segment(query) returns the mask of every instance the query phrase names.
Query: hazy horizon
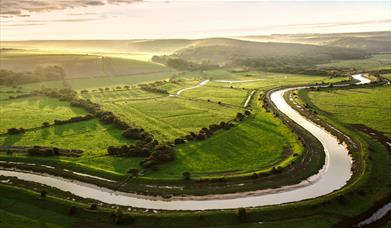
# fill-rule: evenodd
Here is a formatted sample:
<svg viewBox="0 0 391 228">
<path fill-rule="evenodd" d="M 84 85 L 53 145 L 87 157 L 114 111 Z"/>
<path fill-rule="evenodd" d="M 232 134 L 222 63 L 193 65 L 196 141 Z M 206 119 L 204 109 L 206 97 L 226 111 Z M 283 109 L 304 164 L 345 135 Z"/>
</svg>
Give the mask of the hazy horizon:
<svg viewBox="0 0 391 228">
<path fill-rule="evenodd" d="M 38 9 L 34 6 L 18 6 L 23 10 L 12 8 L 8 9 L 8 14 L 3 10 L 0 19 L 1 26 L 0 41 L 52 40 L 123 40 L 146 39 L 191 39 L 215 37 L 225 37 L 282 34 L 304 34 L 342 33 L 387 31 L 391 31 L 391 3 L 384 1 L 369 2 L 365 1 L 346 1 L 342 2 L 328 1 L 248 1 L 244 2 L 234 1 L 172 1 L 168 3 L 163 1 L 126 1 L 131 3 L 110 0 L 94 5 L 73 5 L 70 0 L 66 6 L 60 5 L 55 5 L 56 1 L 51 1 L 47 8 Z"/>
</svg>

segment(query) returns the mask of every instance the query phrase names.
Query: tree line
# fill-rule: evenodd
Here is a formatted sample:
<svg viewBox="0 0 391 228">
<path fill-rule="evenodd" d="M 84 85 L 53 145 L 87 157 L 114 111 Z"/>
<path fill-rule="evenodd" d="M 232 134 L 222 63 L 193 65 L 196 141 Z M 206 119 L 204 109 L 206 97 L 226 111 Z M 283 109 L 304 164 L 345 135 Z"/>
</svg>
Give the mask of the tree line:
<svg viewBox="0 0 391 228">
<path fill-rule="evenodd" d="M 37 66 L 33 71 L 17 72 L 9 70 L 0 69 L 0 85 L 11 86 L 22 84 L 32 83 L 37 82 L 55 80 L 61 80 L 65 78 L 65 71 L 61 66 L 53 65 L 51 66 Z"/>
<path fill-rule="evenodd" d="M 147 158 L 142 161 L 141 165 L 146 168 L 161 164 L 173 160 L 175 156 L 173 148 L 167 145 L 160 145 L 158 141 L 154 139 L 153 135 L 145 131 L 144 129 L 131 126 L 127 123 L 123 121 L 112 112 L 104 110 L 100 105 L 95 103 L 90 100 L 78 99 L 75 91 L 68 89 L 62 89 L 58 90 L 54 89 L 44 89 L 40 92 L 51 97 L 70 102 L 70 105 L 76 107 L 81 107 L 92 114 L 84 118 L 91 118 L 95 117 L 106 124 L 112 124 L 123 131 L 122 136 L 127 139 L 132 139 L 138 141 L 135 146 L 128 146 L 126 145 L 118 147 L 111 146 L 107 148 L 108 154 L 114 156 L 142 156 Z"/>
</svg>

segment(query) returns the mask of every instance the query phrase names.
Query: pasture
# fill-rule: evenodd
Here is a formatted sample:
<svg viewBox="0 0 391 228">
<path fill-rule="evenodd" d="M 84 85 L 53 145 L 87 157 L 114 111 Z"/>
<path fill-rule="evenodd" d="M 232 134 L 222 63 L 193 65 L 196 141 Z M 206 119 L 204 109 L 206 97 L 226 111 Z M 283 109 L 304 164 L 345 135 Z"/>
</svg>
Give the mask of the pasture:
<svg viewBox="0 0 391 228">
<path fill-rule="evenodd" d="M 158 77 L 106 77 L 83 79 L 68 79 L 66 83 L 79 91 L 78 96 L 102 105 L 105 110 L 111 111 L 128 123 L 144 129 L 153 135 L 159 142 L 172 141 L 191 132 L 198 133 L 202 128 L 210 125 L 234 120 L 238 112 L 244 112 L 243 105 L 250 91 L 254 89 L 263 91 L 280 85 L 342 80 L 341 78 L 331 79 L 324 77 L 315 77 L 254 71 L 248 72 L 232 72 L 224 70 L 213 70 L 200 72 L 188 72 L 174 76 L 171 81 L 155 86 L 174 94 L 181 89 L 191 87 L 206 79 L 217 80 L 258 80 L 249 82 L 235 83 L 211 82 L 201 87 L 185 91 L 178 96 L 146 91 L 136 84 L 135 78 L 139 78 L 142 82 L 169 79 L 169 74 L 159 72 Z M 261 102 L 256 100 L 260 93 L 256 93 L 251 103 L 253 114 L 243 122 L 234 122 L 236 126 L 228 130 L 221 130 L 211 137 L 203 141 L 192 141 L 185 144 L 176 146 L 176 159 L 153 170 L 144 170 L 144 177 L 151 179 L 181 179 L 182 172 L 187 171 L 196 177 L 202 177 L 238 175 L 254 171 L 267 170 L 276 165 L 283 166 L 296 159 L 292 154 L 300 154 L 303 149 L 295 135 L 275 117 L 261 108 Z M 122 138 L 121 131 L 110 125 L 105 125 L 94 119 L 92 120 L 29 131 L 21 135 L 7 135 L 0 138 L 1 145 L 30 146 L 36 145 L 85 150 L 84 154 L 78 158 L 55 158 L 65 161 L 90 167 L 125 174 L 129 168 L 141 169 L 139 163 L 143 158 L 128 158 L 107 156 L 107 147 L 135 143 Z M 61 80 L 41 83 L 26 84 L 16 88 L 25 92 L 39 89 L 41 85 L 60 88 L 65 85 Z M 27 103 L 17 103 L 34 98 L 2 101 L 12 107 L 35 107 Z M 46 115 L 54 112 L 49 110 L 39 119 L 28 123 L 36 123 L 30 127 L 39 126 L 45 121 L 53 121 Z M 61 104 L 68 109 L 72 110 L 66 102 L 61 102 L 51 98 L 39 98 L 52 103 Z M 27 119 L 31 114 L 21 111 L 18 121 Z M 36 100 L 35 106 L 38 113 L 46 106 Z M 83 110 L 75 111 L 74 115 L 86 114 Z M 57 111 L 63 115 L 65 111 Z M 3 92 L 11 88 L 4 88 Z M 124 88 L 125 84 L 130 88 Z M 56 116 L 51 119 L 62 117 Z"/>
<path fill-rule="evenodd" d="M 166 97 L 140 100 L 131 100 L 102 103 L 103 107 L 112 111 L 126 121 L 127 121 L 143 128 L 154 135 L 159 141 L 171 141 L 178 137 L 183 136 L 191 132 L 198 132 L 202 127 L 207 127 L 211 124 L 217 124 L 223 121 L 228 121 L 234 119 L 237 112 L 242 110 L 235 107 L 204 101 L 188 99 L 180 97 Z"/>
<path fill-rule="evenodd" d="M 362 124 L 379 131 L 384 132 L 386 136 L 391 137 L 391 118 L 390 114 L 391 110 L 391 99 L 380 99 L 383 97 L 391 97 L 391 86 L 383 86 L 385 87 L 371 88 L 366 88 L 342 90 L 320 91 L 314 91 L 308 92 L 308 96 L 304 91 L 299 93 L 302 98 L 305 102 L 311 102 L 318 108 L 326 113 L 332 118 L 336 118 L 348 124 Z"/>
<path fill-rule="evenodd" d="M 25 132 L 24 134 L 12 135 L 6 135 L 0 136 L 0 144 L 10 146 L 32 146 L 36 145 L 72 149 L 79 149 L 84 151 L 83 156 L 94 156 L 106 154 L 107 147 L 111 145 L 117 146 L 132 143 L 132 142 L 121 137 L 122 131 L 119 130 L 110 125 L 105 125 L 94 119 L 91 120 L 49 127 Z"/>
<path fill-rule="evenodd" d="M 277 164 L 281 165 L 285 162 L 290 160 L 295 159 L 289 152 L 300 154 L 303 149 L 294 134 L 290 130 L 271 114 L 260 110 L 255 113 L 242 123 L 228 130 L 223 130 L 210 138 L 203 141 L 185 144 L 178 147 L 176 154 L 176 161 L 162 166 L 156 171 L 147 171 L 144 175 L 151 178 L 166 179 L 170 179 L 181 178 L 181 173 L 187 171 L 194 177 L 226 176 L 257 171 L 270 168 Z"/>
<path fill-rule="evenodd" d="M 83 109 L 72 107 L 66 102 L 60 101 L 56 99 L 52 98 L 44 97 L 30 97 L 28 98 L 21 98 L 9 100 L 4 100 L 0 101 L 0 107 L 1 105 L 0 114 L 0 133 L 4 133 L 10 128 L 30 128 L 43 126 L 42 125 L 43 122 L 53 123 L 55 119 L 61 120 L 65 120 L 75 116 L 85 115 L 87 114 Z"/>
</svg>

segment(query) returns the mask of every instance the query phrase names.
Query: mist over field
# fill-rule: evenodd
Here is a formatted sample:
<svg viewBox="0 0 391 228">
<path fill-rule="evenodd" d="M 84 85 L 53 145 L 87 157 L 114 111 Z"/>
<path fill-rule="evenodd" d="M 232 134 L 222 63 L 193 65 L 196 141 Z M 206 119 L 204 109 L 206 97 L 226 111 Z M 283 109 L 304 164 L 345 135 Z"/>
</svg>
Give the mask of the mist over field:
<svg viewBox="0 0 391 228">
<path fill-rule="evenodd" d="M 26 1 L 0 0 L 0 227 L 301 227 L 390 227 L 391 201 L 391 1 L 307 1 L 153 0 L 44 0 Z"/>
</svg>

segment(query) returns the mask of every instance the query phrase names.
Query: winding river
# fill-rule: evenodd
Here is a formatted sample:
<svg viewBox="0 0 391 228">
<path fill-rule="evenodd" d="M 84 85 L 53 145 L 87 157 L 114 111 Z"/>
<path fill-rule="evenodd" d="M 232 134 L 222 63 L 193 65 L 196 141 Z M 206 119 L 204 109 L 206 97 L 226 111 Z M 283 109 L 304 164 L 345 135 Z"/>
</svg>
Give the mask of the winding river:
<svg viewBox="0 0 391 228">
<path fill-rule="evenodd" d="M 296 185 L 287 186 L 274 189 L 269 189 L 250 192 L 201 196 L 176 196 L 169 199 L 164 199 L 160 197 L 156 197 L 119 192 L 74 180 L 71 180 L 46 174 L 32 173 L 15 170 L 0 170 L 0 176 L 16 177 L 22 180 L 35 182 L 70 192 L 81 197 L 94 199 L 105 203 L 149 209 L 176 210 L 196 210 L 219 209 L 228 209 L 242 207 L 253 207 L 270 205 L 274 205 L 310 199 L 322 196 L 337 190 L 344 186 L 351 177 L 352 160 L 346 148 L 343 144 L 339 144 L 338 139 L 325 130 L 301 115 L 287 104 L 283 96 L 286 92 L 295 88 L 277 90 L 270 95 L 271 100 L 279 110 L 312 134 L 321 142 L 325 150 L 326 158 L 325 165 L 318 173 Z M 364 83 L 367 79 L 360 75 L 352 77 Z M 204 85 L 208 81 L 203 81 Z"/>
</svg>

